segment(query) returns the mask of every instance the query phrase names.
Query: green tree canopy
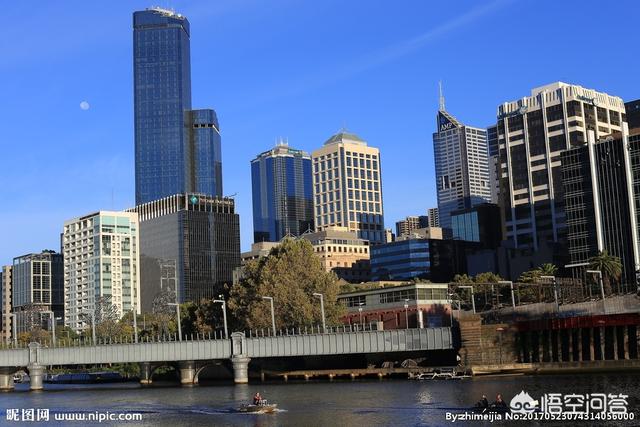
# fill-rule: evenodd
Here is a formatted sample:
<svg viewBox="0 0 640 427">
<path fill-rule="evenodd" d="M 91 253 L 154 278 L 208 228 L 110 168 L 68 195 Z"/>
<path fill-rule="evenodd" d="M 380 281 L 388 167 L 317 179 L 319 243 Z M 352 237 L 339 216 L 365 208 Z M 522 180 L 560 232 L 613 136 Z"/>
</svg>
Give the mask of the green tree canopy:
<svg viewBox="0 0 640 427">
<path fill-rule="evenodd" d="M 589 259 L 589 268 L 592 270 L 597 270 L 602 272 L 604 288 L 607 295 L 612 293 L 611 281 L 618 282 L 621 276 L 623 267 L 620 258 L 610 255 L 607 250 L 603 250 L 593 257 Z"/>
<path fill-rule="evenodd" d="M 245 267 L 245 277 L 231 288 L 228 307 L 235 322 L 235 327 L 242 329 L 271 329 L 271 314 L 269 301 L 262 299 L 263 296 L 269 296 L 274 298 L 276 329 L 317 325 L 321 323 L 320 302 L 312 293 L 320 293 L 324 295 L 324 303 L 327 325 L 337 324 L 344 311 L 343 307 L 336 302 L 340 287 L 335 273 L 325 271 L 318 257 L 314 254 L 312 244 L 306 240 L 285 239 L 280 245 L 272 249 L 269 255 L 260 259 L 251 261 Z"/>
</svg>

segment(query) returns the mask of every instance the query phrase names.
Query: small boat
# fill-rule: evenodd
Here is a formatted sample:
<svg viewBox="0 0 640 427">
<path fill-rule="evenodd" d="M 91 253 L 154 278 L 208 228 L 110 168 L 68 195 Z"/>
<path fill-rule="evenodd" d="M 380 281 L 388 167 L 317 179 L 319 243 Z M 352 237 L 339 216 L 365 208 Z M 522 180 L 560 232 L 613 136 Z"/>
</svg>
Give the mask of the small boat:
<svg viewBox="0 0 640 427">
<path fill-rule="evenodd" d="M 277 408 L 277 404 L 268 404 L 263 404 L 256 405 L 252 404 L 246 404 L 241 406 L 238 410 L 239 412 L 254 413 L 262 414 L 263 413 L 273 413 Z"/>
</svg>

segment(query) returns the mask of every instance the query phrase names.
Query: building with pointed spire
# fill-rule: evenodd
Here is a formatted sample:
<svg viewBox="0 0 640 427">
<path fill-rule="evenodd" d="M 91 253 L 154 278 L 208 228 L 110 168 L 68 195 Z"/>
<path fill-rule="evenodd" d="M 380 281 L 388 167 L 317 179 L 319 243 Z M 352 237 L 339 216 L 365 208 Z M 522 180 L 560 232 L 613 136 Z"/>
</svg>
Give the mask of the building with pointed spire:
<svg viewBox="0 0 640 427">
<path fill-rule="evenodd" d="M 437 130 L 433 135 L 439 220 L 441 228 L 451 228 L 450 212 L 468 208 L 491 201 L 491 197 L 487 145 L 487 134 L 486 129 L 468 126 L 461 123 L 445 109 L 445 100 L 440 86 L 439 110 L 437 116 Z"/>
<path fill-rule="evenodd" d="M 298 236 L 307 231 L 313 231 L 313 208 L 311 166 L 311 158 L 308 153 L 292 148 L 281 138 L 273 149 L 263 152 L 251 161 L 253 214 L 254 243 L 263 242 L 278 242 L 287 235 Z"/>
<path fill-rule="evenodd" d="M 343 129 L 326 141 L 322 147 L 312 153 L 313 173 L 313 188 L 316 230 L 323 230 L 330 226 L 346 227 L 348 231 L 356 232 L 359 238 L 368 240 L 373 244 L 385 243 L 380 154 L 378 149 L 367 145 L 365 141 L 353 133 L 348 133 Z"/>
</svg>

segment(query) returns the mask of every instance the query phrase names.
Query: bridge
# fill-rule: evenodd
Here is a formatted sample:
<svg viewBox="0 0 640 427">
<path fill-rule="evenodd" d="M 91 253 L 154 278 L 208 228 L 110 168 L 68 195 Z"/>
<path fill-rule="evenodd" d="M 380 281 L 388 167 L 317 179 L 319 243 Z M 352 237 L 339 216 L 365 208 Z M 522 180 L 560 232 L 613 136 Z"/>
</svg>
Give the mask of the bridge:
<svg viewBox="0 0 640 427">
<path fill-rule="evenodd" d="M 203 362 L 230 360 L 233 368 L 235 383 L 248 383 L 248 370 L 250 359 L 280 357 L 346 355 L 352 354 L 448 350 L 453 349 L 452 333 L 449 327 L 436 328 L 356 331 L 348 330 L 319 333 L 255 337 L 248 337 L 242 332 L 234 332 L 229 339 L 204 339 L 189 341 L 162 341 L 64 347 L 45 347 L 37 343 L 30 343 L 27 348 L 0 349 L 0 390 L 11 390 L 13 386 L 13 374 L 22 368 L 29 372 L 32 390 L 42 389 L 44 371 L 47 366 L 64 366 L 118 363 L 139 363 L 141 368 L 141 383 L 150 384 L 154 364 L 178 362 L 181 384 L 196 384 L 198 375 L 204 366 Z"/>
</svg>

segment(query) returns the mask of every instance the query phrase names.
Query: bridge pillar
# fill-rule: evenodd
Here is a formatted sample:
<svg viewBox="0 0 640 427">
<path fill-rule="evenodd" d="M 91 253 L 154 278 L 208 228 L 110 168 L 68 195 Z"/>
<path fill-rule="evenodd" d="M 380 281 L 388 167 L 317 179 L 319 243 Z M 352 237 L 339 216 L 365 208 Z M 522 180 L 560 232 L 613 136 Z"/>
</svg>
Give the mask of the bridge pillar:
<svg viewBox="0 0 640 427">
<path fill-rule="evenodd" d="M 44 367 L 36 364 L 32 364 L 27 367 L 29 372 L 30 382 L 30 390 L 34 391 L 43 389 L 43 385 Z"/>
<path fill-rule="evenodd" d="M 143 362 L 139 364 L 140 366 L 140 383 L 143 385 L 149 385 L 153 382 L 151 377 L 152 373 L 152 368 L 151 363 L 147 362 Z"/>
<path fill-rule="evenodd" d="M 14 385 L 13 376 L 16 370 L 13 368 L 0 368 L 0 391 L 10 391 L 14 389 Z"/>
<path fill-rule="evenodd" d="M 248 383 L 248 366 L 251 359 L 249 357 L 235 356 L 231 358 L 234 374 L 234 382 L 237 384 L 244 384 Z"/>
<path fill-rule="evenodd" d="M 180 381 L 182 386 L 191 386 L 197 384 L 196 374 L 196 370 L 194 361 L 184 361 L 179 363 Z"/>
</svg>

